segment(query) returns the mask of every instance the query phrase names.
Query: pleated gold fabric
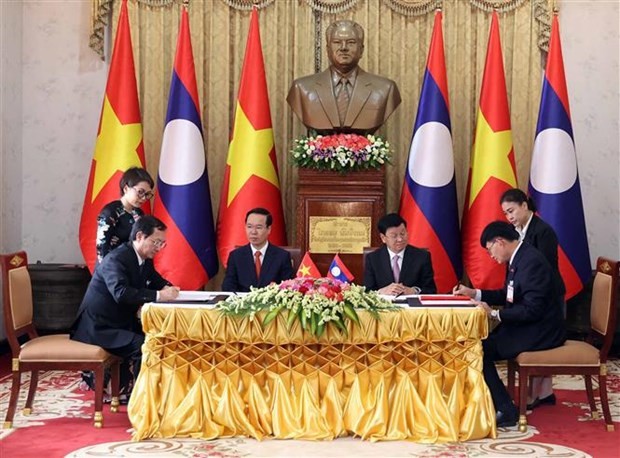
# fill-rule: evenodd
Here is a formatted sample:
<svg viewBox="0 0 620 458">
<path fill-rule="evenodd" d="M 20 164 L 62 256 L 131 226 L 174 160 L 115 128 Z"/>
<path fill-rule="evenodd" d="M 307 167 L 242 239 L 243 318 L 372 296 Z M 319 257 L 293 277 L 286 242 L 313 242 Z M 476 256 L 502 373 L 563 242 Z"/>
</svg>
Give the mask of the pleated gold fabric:
<svg viewBox="0 0 620 458">
<path fill-rule="evenodd" d="M 284 313 L 263 329 L 260 314 L 254 321 L 225 316 L 218 311 L 185 306 L 147 304 L 141 313 L 146 337 L 141 371 L 127 409 L 134 429 L 133 439 L 184 437 L 210 439 L 235 436 L 262 438 L 325 440 L 347 435 L 355 435 L 367 440 L 409 440 L 432 443 L 496 437 L 495 414 L 490 394 L 482 376 L 482 339 L 488 335 L 488 320 L 482 310 L 465 308 L 409 309 L 382 313 L 378 321 L 365 311 L 358 311 L 361 326 L 349 325 L 347 337 L 331 327 L 319 338 L 306 334 L 296 323 L 288 330 Z"/>
</svg>

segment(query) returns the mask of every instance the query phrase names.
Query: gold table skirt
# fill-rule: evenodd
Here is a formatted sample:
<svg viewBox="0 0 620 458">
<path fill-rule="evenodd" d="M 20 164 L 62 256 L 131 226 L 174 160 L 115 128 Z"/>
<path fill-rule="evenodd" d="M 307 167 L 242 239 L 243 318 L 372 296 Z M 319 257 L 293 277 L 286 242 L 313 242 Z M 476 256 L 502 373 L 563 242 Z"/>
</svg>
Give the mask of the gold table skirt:
<svg viewBox="0 0 620 458">
<path fill-rule="evenodd" d="M 134 431 L 133 439 L 184 437 L 209 439 L 237 436 L 264 438 L 323 440 L 351 434 L 369 440 L 409 440 L 432 443 L 496 437 L 495 414 L 490 394 L 482 376 L 482 339 L 488 335 L 488 323 L 484 312 L 476 308 L 419 308 L 381 313 L 379 322 L 365 311 L 358 311 L 361 326 L 349 325 L 347 337 L 330 325 L 319 339 L 304 333 L 296 322 L 287 330 L 285 313 L 263 329 L 260 315 L 253 321 L 225 316 L 216 310 L 184 306 L 148 304 L 143 307 L 142 321 L 146 336 L 141 370 L 127 408 Z"/>
</svg>

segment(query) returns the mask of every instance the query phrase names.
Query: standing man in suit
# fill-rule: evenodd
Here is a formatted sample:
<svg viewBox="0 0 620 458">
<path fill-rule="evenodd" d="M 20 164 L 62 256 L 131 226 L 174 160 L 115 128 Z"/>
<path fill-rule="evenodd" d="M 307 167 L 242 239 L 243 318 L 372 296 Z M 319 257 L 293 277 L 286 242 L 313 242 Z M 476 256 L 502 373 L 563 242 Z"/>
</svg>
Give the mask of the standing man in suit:
<svg viewBox="0 0 620 458">
<path fill-rule="evenodd" d="M 483 308 L 489 317 L 499 322 L 487 339 L 483 341 L 484 360 L 483 365 L 483 374 L 492 396 L 496 412 L 496 423 L 498 427 L 514 426 L 517 422 L 519 413 L 496 370 L 495 361 L 514 358 L 521 352 L 551 349 L 562 345 L 566 338 L 559 288 L 554 281 L 552 268 L 540 251 L 530 245 L 519 240 L 519 235 L 512 225 L 503 221 L 495 221 L 486 226 L 481 235 L 480 243 L 497 262 L 509 264 L 504 288 L 497 290 L 476 290 L 458 284 L 454 289 L 454 294 L 463 294 L 480 301 L 479 306 Z M 491 308 L 488 303 L 505 307 L 500 311 Z"/>
<path fill-rule="evenodd" d="M 405 220 L 399 214 L 391 213 L 382 217 L 378 223 L 378 229 L 384 246 L 367 255 L 364 270 L 364 285 L 370 290 L 378 290 L 378 293 L 392 295 L 431 294 L 436 293 L 436 288 L 430 254 L 428 251 L 408 244 L 408 234 Z"/>
<path fill-rule="evenodd" d="M 271 231 L 272 217 L 268 210 L 259 207 L 251 210 L 246 214 L 245 223 L 246 235 L 250 243 L 232 251 L 229 256 L 225 277 L 222 284 L 222 291 L 248 292 L 251 286 L 260 287 L 266 286 L 273 282 L 279 283 L 284 280 L 293 278 L 294 273 L 290 254 L 285 250 L 269 243 L 268 238 Z"/>
<path fill-rule="evenodd" d="M 138 315 L 141 306 L 148 302 L 173 300 L 179 295 L 179 288 L 173 286 L 156 271 L 153 264 L 153 257 L 166 245 L 166 226 L 158 219 L 150 215 L 140 217 L 133 225 L 129 242 L 120 246 L 108 254 L 96 268 L 79 309 L 76 321 L 72 328 L 71 339 L 100 346 L 107 351 L 124 359 L 121 365 L 121 387 L 128 391 L 139 372 L 141 363 L 141 349 L 144 339 Z"/>
<path fill-rule="evenodd" d="M 329 25 L 326 31 L 327 51 L 330 67 L 323 72 L 299 78 L 294 81 L 287 97 L 287 101 L 297 116 L 305 126 L 320 133 L 328 134 L 338 132 L 373 133 L 382 125 L 402 101 L 395 81 L 366 72 L 357 66 L 364 49 L 364 30 L 359 24 L 349 20 L 339 20 Z"/>
</svg>

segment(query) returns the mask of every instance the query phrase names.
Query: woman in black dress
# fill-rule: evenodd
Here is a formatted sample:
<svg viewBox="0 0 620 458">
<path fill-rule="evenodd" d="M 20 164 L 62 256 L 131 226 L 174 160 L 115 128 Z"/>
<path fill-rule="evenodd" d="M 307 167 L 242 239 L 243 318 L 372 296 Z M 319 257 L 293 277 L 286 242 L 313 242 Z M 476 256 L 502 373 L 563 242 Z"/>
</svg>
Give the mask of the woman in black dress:
<svg viewBox="0 0 620 458">
<path fill-rule="evenodd" d="M 500 199 L 500 204 L 507 220 L 514 225 L 520 236 L 520 240 L 537 248 L 546 258 L 554 272 L 554 282 L 562 299 L 566 293 L 565 286 L 558 268 L 558 238 L 552 227 L 535 214 L 536 208 L 532 199 L 521 190 L 515 188 L 504 192 Z M 544 404 L 555 405 L 556 401 L 552 386 L 552 376 L 532 377 L 528 402 L 528 409 L 532 409 Z"/>
<path fill-rule="evenodd" d="M 121 193 L 121 198 L 106 205 L 99 214 L 97 220 L 97 233 L 96 240 L 97 262 L 99 263 L 110 251 L 128 241 L 134 222 L 144 214 L 140 208 L 145 202 L 153 197 L 154 180 L 144 168 L 133 167 L 127 170 L 122 176 L 119 184 Z"/>
</svg>

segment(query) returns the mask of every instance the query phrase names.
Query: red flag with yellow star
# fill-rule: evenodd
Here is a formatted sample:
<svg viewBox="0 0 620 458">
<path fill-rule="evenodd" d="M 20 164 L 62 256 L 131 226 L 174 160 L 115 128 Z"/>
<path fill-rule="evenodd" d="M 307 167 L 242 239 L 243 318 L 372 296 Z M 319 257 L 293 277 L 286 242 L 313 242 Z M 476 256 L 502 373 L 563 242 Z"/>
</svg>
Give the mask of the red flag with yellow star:
<svg viewBox="0 0 620 458">
<path fill-rule="evenodd" d="M 110 202 L 120 198 L 119 181 L 124 171 L 133 166 L 145 167 L 141 119 L 126 0 L 122 3 L 110 66 L 93 158 L 80 221 L 79 236 L 80 247 L 86 263 L 92 273 L 96 259 L 96 245 L 97 217 L 103 207 Z M 146 202 L 141 208 L 146 213 L 150 213 L 150 203 Z"/>
<path fill-rule="evenodd" d="M 487 224 L 496 220 L 505 220 L 499 201 L 502 194 L 508 189 L 517 187 L 516 171 L 509 111 L 497 14 L 493 12 L 481 91 L 474 144 L 472 149 L 466 197 L 462 225 L 462 245 L 464 265 L 468 276 L 474 287 L 484 289 L 494 289 L 503 287 L 505 276 L 505 266 L 500 265 L 488 255 L 485 249 L 480 246 L 480 235 Z"/>
<path fill-rule="evenodd" d="M 312 259 L 309 252 L 306 252 L 301 262 L 296 274 L 296 277 L 304 277 L 317 278 L 321 277 L 320 272 Z"/>
<path fill-rule="evenodd" d="M 229 253 L 238 246 L 248 244 L 245 229 L 245 214 L 254 207 L 265 207 L 271 213 L 273 220 L 269 241 L 276 245 L 287 245 L 277 164 L 262 50 L 257 11 L 255 7 L 252 12 L 233 127 L 222 188 L 217 227 L 217 246 L 220 259 L 226 266 Z"/>
</svg>

